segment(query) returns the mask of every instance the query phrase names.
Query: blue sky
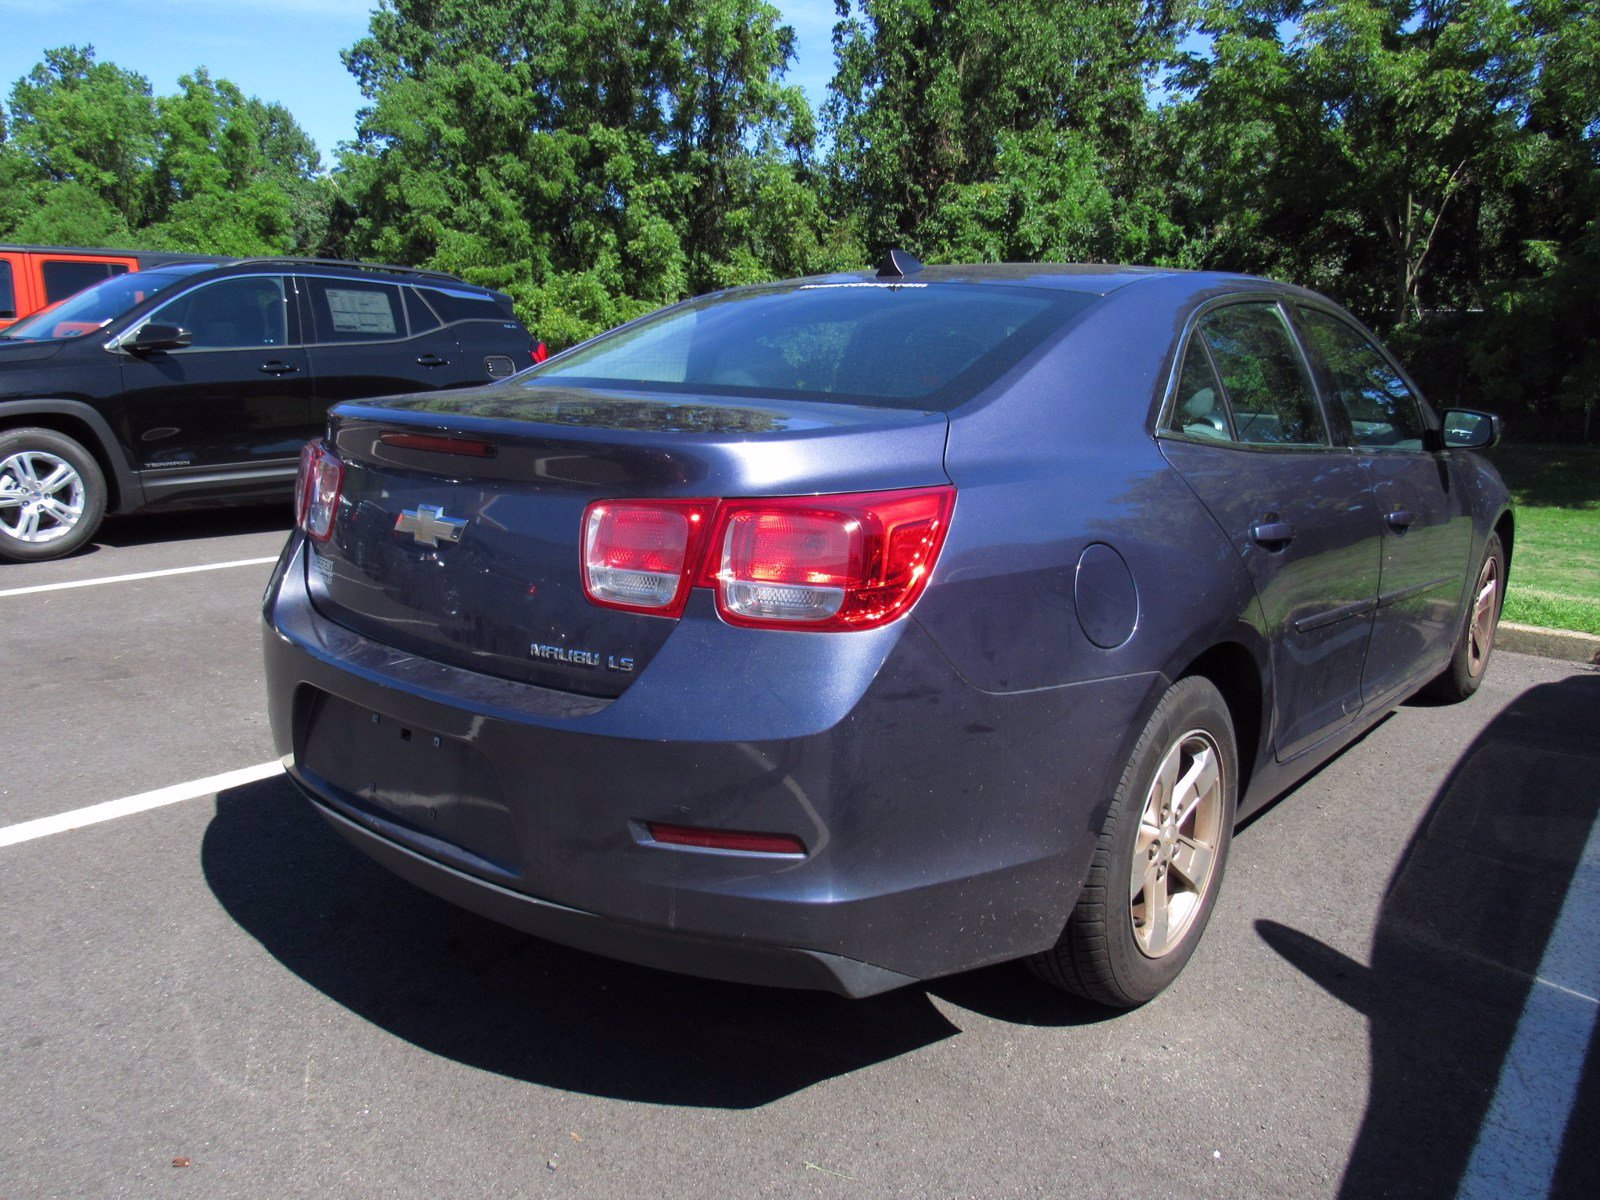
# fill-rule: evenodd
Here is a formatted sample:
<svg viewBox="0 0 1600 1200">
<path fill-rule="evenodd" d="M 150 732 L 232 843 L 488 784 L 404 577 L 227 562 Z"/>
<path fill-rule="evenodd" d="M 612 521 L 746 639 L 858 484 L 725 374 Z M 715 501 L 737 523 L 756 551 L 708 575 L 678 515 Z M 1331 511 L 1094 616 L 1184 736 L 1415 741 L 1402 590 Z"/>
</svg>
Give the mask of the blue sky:
<svg viewBox="0 0 1600 1200">
<path fill-rule="evenodd" d="M 245 93 L 284 104 L 315 140 L 328 166 L 338 143 L 351 138 L 362 97 L 338 55 L 364 34 L 376 0 L 272 0 L 271 4 L 217 0 L 0 0 L 0 93 L 8 99 L 12 85 L 42 59 L 43 50 L 69 44 L 94 46 L 97 58 L 146 76 L 158 94 L 175 92 L 178 78 L 200 65 L 238 85 Z M 788 78 L 806 88 L 814 106 L 820 106 L 832 69 L 831 31 L 835 18 L 832 0 L 775 0 L 799 38 L 799 59 Z"/>
</svg>

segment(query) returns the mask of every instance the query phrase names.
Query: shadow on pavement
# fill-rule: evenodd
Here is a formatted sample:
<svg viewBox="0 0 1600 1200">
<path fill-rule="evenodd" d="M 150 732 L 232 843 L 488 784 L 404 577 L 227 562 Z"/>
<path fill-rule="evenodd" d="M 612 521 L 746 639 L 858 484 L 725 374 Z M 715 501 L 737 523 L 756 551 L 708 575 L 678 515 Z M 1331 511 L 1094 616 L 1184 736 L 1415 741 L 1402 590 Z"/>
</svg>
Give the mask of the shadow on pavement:
<svg viewBox="0 0 1600 1200">
<path fill-rule="evenodd" d="M 1295 929 L 1265 919 L 1256 923 L 1261 937 L 1309 978 L 1370 1019 L 1372 1080 L 1368 1108 L 1341 1187 L 1342 1197 L 1454 1196 L 1471 1154 L 1532 982 L 1600 803 L 1600 675 L 1583 675 L 1536 687 L 1518 698 L 1476 738 L 1440 789 L 1393 877 L 1380 909 L 1369 968 Z M 1600 1196 L 1600 1158 L 1592 1144 L 1600 1123 L 1600 1055 L 1591 1041 L 1584 1081 L 1571 1117 L 1552 1196 Z"/>
<path fill-rule="evenodd" d="M 315 815 L 287 781 L 275 779 L 222 792 L 202 845 L 202 865 L 208 884 L 230 915 L 284 965 L 331 998 L 394 1035 L 438 1055 L 514 1078 L 582 1093 L 647 1102 L 737 1108 L 758 1106 L 827 1079 L 918 1049 L 959 1032 L 920 989 L 907 989 L 863 1001 L 699 980 L 619 963 L 547 943 L 458 909 L 393 877 L 349 847 Z M 963 986 L 979 1002 L 999 987 L 979 973 Z M 1012 976 L 1005 983 L 1026 987 L 1030 981 Z"/>
<path fill-rule="evenodd" d="M 286 503 L 239 507 L 167 511 L 108 517 L 91 545 L 79 553 L 91 553 L 100 546 L 121 547 L 280 531 L 286 536 L 293 523 L 293 506 Z"/>
</svg>

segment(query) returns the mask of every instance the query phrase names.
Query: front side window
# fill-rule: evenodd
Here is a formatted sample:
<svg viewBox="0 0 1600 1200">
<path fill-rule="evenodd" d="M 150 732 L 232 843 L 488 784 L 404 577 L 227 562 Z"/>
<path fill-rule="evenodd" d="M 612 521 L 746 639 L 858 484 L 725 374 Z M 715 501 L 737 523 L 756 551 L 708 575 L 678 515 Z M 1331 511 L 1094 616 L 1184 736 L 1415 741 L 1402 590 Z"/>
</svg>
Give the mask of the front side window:
<svg viewBox="0 0 1600 1200">
<path fill-rule="evenodd" d="M 1417 399 L 1381 351 L 1353 326 L 1322 310 L 1301 308 L 1300 312 L 1313 346 L 1326 365 L 1337 399 L 1349 416 L 1357 446 L 1418 451 L 1423 450 L 1423 425 Z"/>
<path fill-rule="evenodd" d="M 253 276 L 219 280 L 195 288 L 155 311 L 150 318 L 152 322 L 177 326 L 192 333 L 191 349 L 215 349 L 281 346 L 288 343 L 287 304 L 283 280 L 279 277 Z"/>
<path fill-rule="evenodd" d="M 306 280 L 312 308 L 316 343 L 366 342 L 398 340 L 408 336 L 399 287 L 393 285 L 354 280 L 312 277 Z"/>
<path fill-rule="evenodd" d="M 12 264 L 7 260 L 0 260 L 0 319 L 10 319 L 16 317 L 16 308 Z"/>
<path fill-rule="evenodd" d="M 1330 444 L 1306 366 L 1283 315 L 1275 304 L 1245 303 L 1226 306 L 1204 317 L 1196 330 L 1211 351 L 1232 415 L 1238 442 L 1266 446 L 1324 446 Z"/>
</svg>

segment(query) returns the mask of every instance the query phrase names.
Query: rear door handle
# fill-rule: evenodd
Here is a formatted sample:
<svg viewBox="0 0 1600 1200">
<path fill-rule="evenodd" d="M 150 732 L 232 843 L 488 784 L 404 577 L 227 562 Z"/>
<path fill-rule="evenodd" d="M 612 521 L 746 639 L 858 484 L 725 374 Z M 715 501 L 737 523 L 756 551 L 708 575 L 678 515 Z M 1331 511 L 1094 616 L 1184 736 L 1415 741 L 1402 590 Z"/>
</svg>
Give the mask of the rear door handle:
<svg viewBox="0 0 1600 1200">
<path fill-rule="evenodd" d="M 449 360 L 445 359 L 433 354 L 426 354 L 416 359 L 417 364 L 428 367 L 435 367 L 447 365 Z"/>
<path fill-rule="evenodd" d="M 259 367 L 260 372 L 275 375 L 280 375 L 298 372 L 300 367 L 278 360 L 270 360 Z"/>
<path fill-rule="evenodd" d="M 1408 510 L 1400 509 L 1386 514 L 1385 520 L 1388 525 L 1397 532 L 1402 532 L 1411 526 L 1415 520 L 1414 514 Z"/>
<path fill-rule="evenodd" d="M 1269 549 L 1279 549 L 1295 538 L 1295 530 L 1290 523 L 1278 521 L 1260 522 L 1252 527 L 1250 532 L 1253 540 Z"/>
</svg>

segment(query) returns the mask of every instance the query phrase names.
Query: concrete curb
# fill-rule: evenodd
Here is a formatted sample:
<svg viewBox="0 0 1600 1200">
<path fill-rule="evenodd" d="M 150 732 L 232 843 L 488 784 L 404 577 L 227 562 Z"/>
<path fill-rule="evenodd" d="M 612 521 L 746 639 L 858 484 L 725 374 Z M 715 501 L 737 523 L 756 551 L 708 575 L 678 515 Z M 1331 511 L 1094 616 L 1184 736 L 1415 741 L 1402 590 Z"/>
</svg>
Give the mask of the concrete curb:
<svg viewBox="0 0 1600 1200">
<path fill-rule="evenodd" d="M 1551 629 L 1502 621 L 1497 627 L 1495 647 L 1505 651 L 1600 666 L 1600 636 L 1579 632 Z"/>
</svg>

